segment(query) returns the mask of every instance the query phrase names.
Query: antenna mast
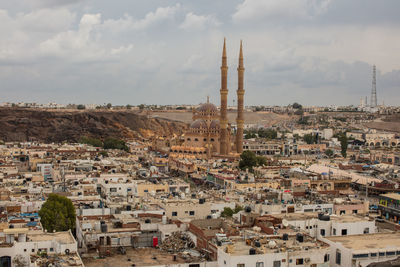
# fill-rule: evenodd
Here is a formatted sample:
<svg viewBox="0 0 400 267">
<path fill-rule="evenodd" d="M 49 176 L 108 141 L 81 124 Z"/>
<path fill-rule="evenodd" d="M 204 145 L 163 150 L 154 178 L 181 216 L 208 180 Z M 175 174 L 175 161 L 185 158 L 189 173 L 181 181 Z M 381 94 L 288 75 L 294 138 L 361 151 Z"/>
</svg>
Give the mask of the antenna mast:
<svg viewBox="0 0 400 267">
<path fill-rule="evenodd" d="M 377 106 L 377 101 L 376 84 L 376 67 L 374 64 L 373 69 L 373 74 L 372 85 L 371 98 L 371 102 L 370 106 L 373 108 Z"/>
</svg>

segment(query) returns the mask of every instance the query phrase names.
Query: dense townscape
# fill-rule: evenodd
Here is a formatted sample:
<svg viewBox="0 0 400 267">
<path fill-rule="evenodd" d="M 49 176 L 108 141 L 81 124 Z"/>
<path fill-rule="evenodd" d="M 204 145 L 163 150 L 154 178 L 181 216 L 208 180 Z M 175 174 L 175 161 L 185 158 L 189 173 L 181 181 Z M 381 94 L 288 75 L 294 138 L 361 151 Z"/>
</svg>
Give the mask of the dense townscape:
<svg viewBox="0 0 400 267">
<path fill-rule="evenodd" d="M 16 142 L 4 135 L 0 145 L 0 266 L 88 266 L 106 266 L 265 267 L 306 266 L 314 267 L 341 266 L 399 266 L 400 244 L 399 224 L 400 220 L 400 138 L 399 131 L 390 127 L 398 127 L 398 109 L 394 107 L 370 106 L 363 102 L 357 107 L 338 108 L 328 107 L 303 107 L 299 102 L 286 107 L 245 107 L 243 51 L 240 46 L 238 73 L 237 107 L 227 105 L 227 55 L 224 43 L 221 71 L 221 107 L 216 107 L 208 97 L 206 102 L 197 106 L 181 106 L 162 109 L 150 106 L 128 107 L 99 106 L 99 110 L 118 113 L 121 108 L 129 109 L 145 119 L 184 115 L 192 118 L 184 128 L 165 132 L 145 128 L 135 129 L 135 134 L 116 136 L 97 136 L 92 132 L 77 139 L 60 142 L 43 142 L 40 136 L 27 136 L 27 140 Z M 254 114 L 281 116 L 275 121 L 250 120 Z M 40 110 L 44 107 L 5 104 L 4 109 L 36 108 Z M 80 110 L 67 112 L 84 112 L 85 106 L 68 107 Z"/>
</svg>

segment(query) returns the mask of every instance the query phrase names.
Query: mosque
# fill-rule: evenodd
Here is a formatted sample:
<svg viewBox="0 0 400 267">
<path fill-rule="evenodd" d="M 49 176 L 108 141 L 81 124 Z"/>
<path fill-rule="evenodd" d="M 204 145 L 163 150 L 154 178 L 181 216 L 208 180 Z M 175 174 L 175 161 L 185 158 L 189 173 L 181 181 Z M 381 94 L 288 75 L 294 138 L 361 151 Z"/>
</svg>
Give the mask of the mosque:
<svg viewBox="0 0 400 267">
<path fill-rule="evenodd" d="M 170 156 L 197 158 L 201 158 L 208 159 L 212 157 L 232 157 L 242 153 L 243 149 L 243 135 L 244 119 L 243 115 L 244 107 L 244 76 L 243 53 L 242 41 L 240 44 L 239 61 L 237 70 L 238 74 L 237 105 L 237 114 L 236 125 L 237 123 L 236 135 L 232 134 L 232 129 L 227 117 L 227 100 L 228 94 L 227 81 L 228 71 L 226 49 L 226 40 L 224 39 L 221 70 L 221 82 L 220 97 L 221 101 L 220 112 L 214 104 L 210 103 L 208 97 L 206 103 L 202 104 L 196 109 L 193 110 L 192 122 L 189 128 L 184 135 L 184 142 L 182 146 L 171 146 Z"/>
</svg>

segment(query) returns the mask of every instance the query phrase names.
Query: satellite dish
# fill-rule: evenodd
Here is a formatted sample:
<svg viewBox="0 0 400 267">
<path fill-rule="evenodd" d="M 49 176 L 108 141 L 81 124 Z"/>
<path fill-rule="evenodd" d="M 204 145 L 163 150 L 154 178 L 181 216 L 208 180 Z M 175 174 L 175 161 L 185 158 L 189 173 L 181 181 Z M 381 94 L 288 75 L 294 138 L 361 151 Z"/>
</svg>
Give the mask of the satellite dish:
<svg viewBox="0 0 400 267">
<path fill-rule="evenodd" d="M 282 224 L 284 227 L 288 227 L 289 225 L 288 221 L 284 219 L 282 220 Z"/>
<path fill-rule="evenodd" d="M 397 182 L 394 187 L 396 188 L 394 189 L 398 189 L 399 188 L 399 184 Z"/>
</svg>

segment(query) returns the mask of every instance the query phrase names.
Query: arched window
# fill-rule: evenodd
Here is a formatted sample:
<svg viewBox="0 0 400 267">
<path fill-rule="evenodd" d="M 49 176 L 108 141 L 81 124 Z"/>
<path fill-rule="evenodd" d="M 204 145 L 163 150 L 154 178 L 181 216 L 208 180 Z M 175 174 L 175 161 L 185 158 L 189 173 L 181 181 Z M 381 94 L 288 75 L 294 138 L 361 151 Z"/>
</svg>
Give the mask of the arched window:
<svg viewBox="0 0 400 267">
<path fill-rule="evenodd" d="M 191 138 L 187 138 L 187 141 L 191 141 Z"/>
<path fill-rule="evenodd" d="M 197 142 L 198 140 L 198 138 L 196 138 L 193 140 Z"/>
<path fill-rule="evenodd" d="M 214 138 L 209 139 L 212 141 L 210 142 L 214 142 L 215 141 Z"/>
</svg>

